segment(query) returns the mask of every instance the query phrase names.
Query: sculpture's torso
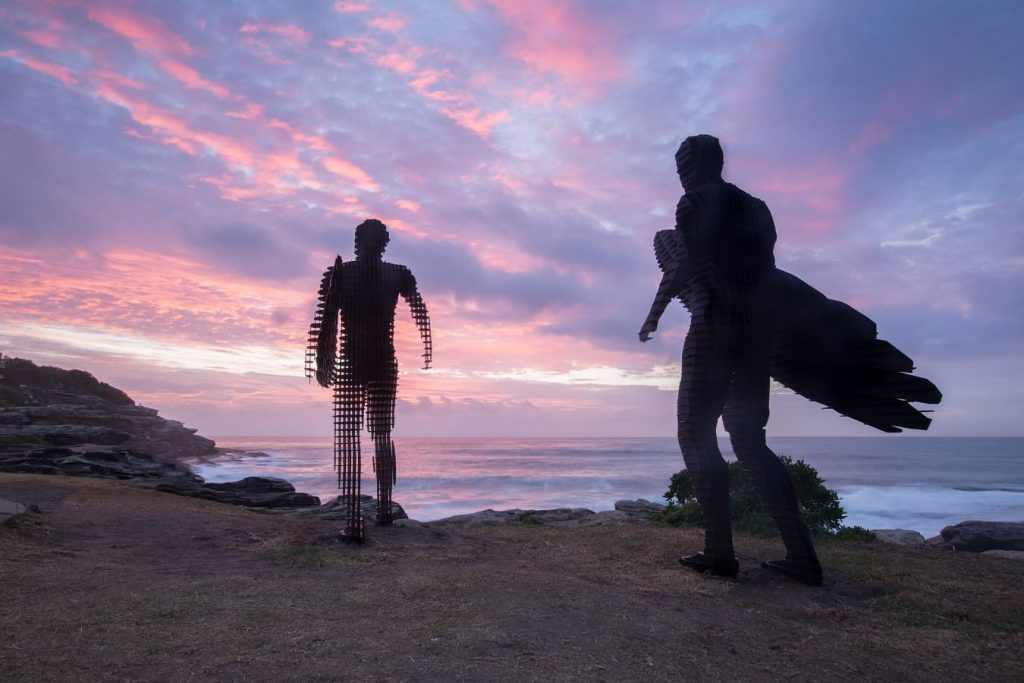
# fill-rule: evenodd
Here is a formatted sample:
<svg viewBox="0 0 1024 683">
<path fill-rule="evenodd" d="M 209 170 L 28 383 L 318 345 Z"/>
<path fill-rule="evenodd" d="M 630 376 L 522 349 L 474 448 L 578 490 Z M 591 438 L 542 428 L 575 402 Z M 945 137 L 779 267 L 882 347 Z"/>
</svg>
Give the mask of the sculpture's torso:
<svg viewBox="0 0 1024 683">
<path fill-rule="evenodd" d="M 342 264 L 336 283 L 342 323 L 341 354 L 351 372 L 363 380 L 385 379 L 396 372 L 393 336 L 395 312 L 398 298 L 412 277 L 404 266 L 377 260 L 356 260 Z"/>
</svg>

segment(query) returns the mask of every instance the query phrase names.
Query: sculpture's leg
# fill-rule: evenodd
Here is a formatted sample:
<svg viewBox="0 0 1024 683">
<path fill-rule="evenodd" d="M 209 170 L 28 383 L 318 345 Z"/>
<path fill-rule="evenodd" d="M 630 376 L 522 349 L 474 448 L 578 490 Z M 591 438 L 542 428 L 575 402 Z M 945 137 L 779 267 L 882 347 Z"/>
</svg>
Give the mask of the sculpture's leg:
<svg viewBox="0 0 1024 683">
<path fill-rule="evenodd" d="M 394 445 L 391 435 L 394 423 L 394 412 L 397 388 L 397 367 L 392 363 L 391 372 L 381 381 L 371 383 L 368 396 L 369 410 L 368 425 L 375 447 L 374 467 L 377 481 L 377 504 L 376 515 L 377 525 L 388 526 L 393 522 L 392 505 L 392 495 L 393 487 L 396 482 L 396 462 Z"/>
<path fill-rule="evenodd" d="M 364 527 L 361 506 L 361 465 L 360 434 L 362 426 L 365 389 L 350 373 L 342 372 L 335 387 L 335 464 L 338 476 L 338 485 L 345 507 L 345 539 L 361 543 L 364 539 Z"/>
<path fill-rule="evenodd" d="M 769 415 L 770 380 L 767 344 L 763 335 L 752 332 L 745 337 L 751 341 L 739 352 L 723 415 L 723 423 L 730 436 L 734 451 L 741 464 L 752 478 L 763 502 L 778 526 L 787 551 L 786 562 L 791 564 L 797 573 L 807 575 L 796 577 L 808 583 L 821 583 L 821 571 L 808 531 L 800 516 L 799 506 L 791 480 L 784 465 L 766 444 L 765 429 Z M 781 567 L 768 567 L 792 573 Z"/>
<path fill-rule="evenodd" d="M 729 382 L 729 361 L 725 349 L 704 318 L 698 315 L 694 317 L 684 345 L 682 357 L 682 373 L 678 401 L 678 439 L 686 467 L 693 481 L 695 494 L 702 510 L 706 529 L 704 554 L 711 562 L 718 561 L 719 573 L 735 573 L 735 562 L 729 510 L 729 486 L 728 469 L 717 445 L 716 426 L 724 404 Z M 684 557 L 684 564 L 698 568 L 695 564 L 686 562 Z"/>
</svg>

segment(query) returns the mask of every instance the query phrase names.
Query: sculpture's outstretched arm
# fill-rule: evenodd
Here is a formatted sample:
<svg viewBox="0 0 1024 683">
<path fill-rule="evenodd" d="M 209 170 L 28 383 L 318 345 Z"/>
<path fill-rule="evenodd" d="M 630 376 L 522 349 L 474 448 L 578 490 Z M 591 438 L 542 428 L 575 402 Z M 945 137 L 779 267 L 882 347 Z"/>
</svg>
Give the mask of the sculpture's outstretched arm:
<svg viewBox="0 0 1024 683">
<path fill-rule="evenodd" d="M 432 358 L 432 344 L 430 323 L 426 306 L 418 290 L 415 278 L 407 268 L 403 267 L 402 282 L 400 293 L 409 305 L 415 323 L 420 333 L 424 348 L 423 358 L 424 362 L 424 369 L 429 369 Z"/>
</svg>

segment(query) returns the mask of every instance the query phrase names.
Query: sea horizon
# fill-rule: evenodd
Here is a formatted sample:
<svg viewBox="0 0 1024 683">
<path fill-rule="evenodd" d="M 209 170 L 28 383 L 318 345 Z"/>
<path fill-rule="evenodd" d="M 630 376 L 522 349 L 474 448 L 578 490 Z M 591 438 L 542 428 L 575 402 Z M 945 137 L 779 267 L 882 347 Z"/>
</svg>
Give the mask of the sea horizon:
<svg viewBox="0 0 1024 683">
<path fill-rule="evenodd" d="M 425 521 L 486 509 L 584 507 L 597 511 L 611 509 L 616 500 L 640 498 L 663 502 L 671 475 L 685 467 L 675 437 L 395 437 L 399 478 L 393 495 L 413 519 Z M 907 528 L 932 537 L 944 526 L 972 519 L 999 521 L 1024 521 L 1024 437 L 916 436 L 905 438 L 890 436 L 768 437 L 774 452 L 807 462 L 818 471 L 828 487 L 836 490 L 848 515 L 843 523 L 871 528 Z M 248 476 L 279 476 L 326 501 L 337 495 L 336 476 L 332 468 L 332 436 L 214 437 L 219 447 L 237 453 L 191 462 L 196 472 L 210 481 L 227 481 Z M 363 439 L 363 493 L 375 494 L 371 443 Z M 734 459 L 727 437 L 718 440 L 725 459 Z"/>
</svg>

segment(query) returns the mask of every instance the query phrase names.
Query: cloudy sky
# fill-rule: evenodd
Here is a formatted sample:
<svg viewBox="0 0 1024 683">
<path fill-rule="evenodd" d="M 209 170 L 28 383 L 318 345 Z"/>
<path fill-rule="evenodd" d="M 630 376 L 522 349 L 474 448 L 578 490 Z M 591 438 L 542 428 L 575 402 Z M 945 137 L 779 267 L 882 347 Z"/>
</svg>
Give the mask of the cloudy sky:
<svg viewBox="0 0 1024 683">
<path fill-rule="evenodd" d="M 679 354 L 688 320 L 681 306 L 669 311 L 655 340 L 641 346 L 635 337 L 659 278 L 650 244 L 654 231 L 671 227 L 679 189 L 672 156 L 683 136 L 706 131 L 723 139 L 727 177 L 769 203 L 779 228 L 778 265 L 865 312 L 946 393 L 931 433 L 942 435 L 1024 435 L 1024 104 L 1022 6 L 1017 2 L 622 2 L 598 0 L 476 0 L 263 2 L 6 0 L 0 8 L 0 346 L 6 354 L 89 371 L 209 435 L 329 434 L 329 394 L 302 378 L 304 341 L 320 274 L 336 253 L 352 258 L 352 227 L 368 216 L 380 217 L 393 231 L 388 259 L 409 265 L 417 277 L 435 328 L 435 369 L 419 371 L 417 337 L 404 304 L 399 309 L 400 400 L 397 432 L 406 435 L 672 435 Z M 873 431 L 781 390 L 773 395 L 773 434 L 869 434 Z"/>
</svg>

